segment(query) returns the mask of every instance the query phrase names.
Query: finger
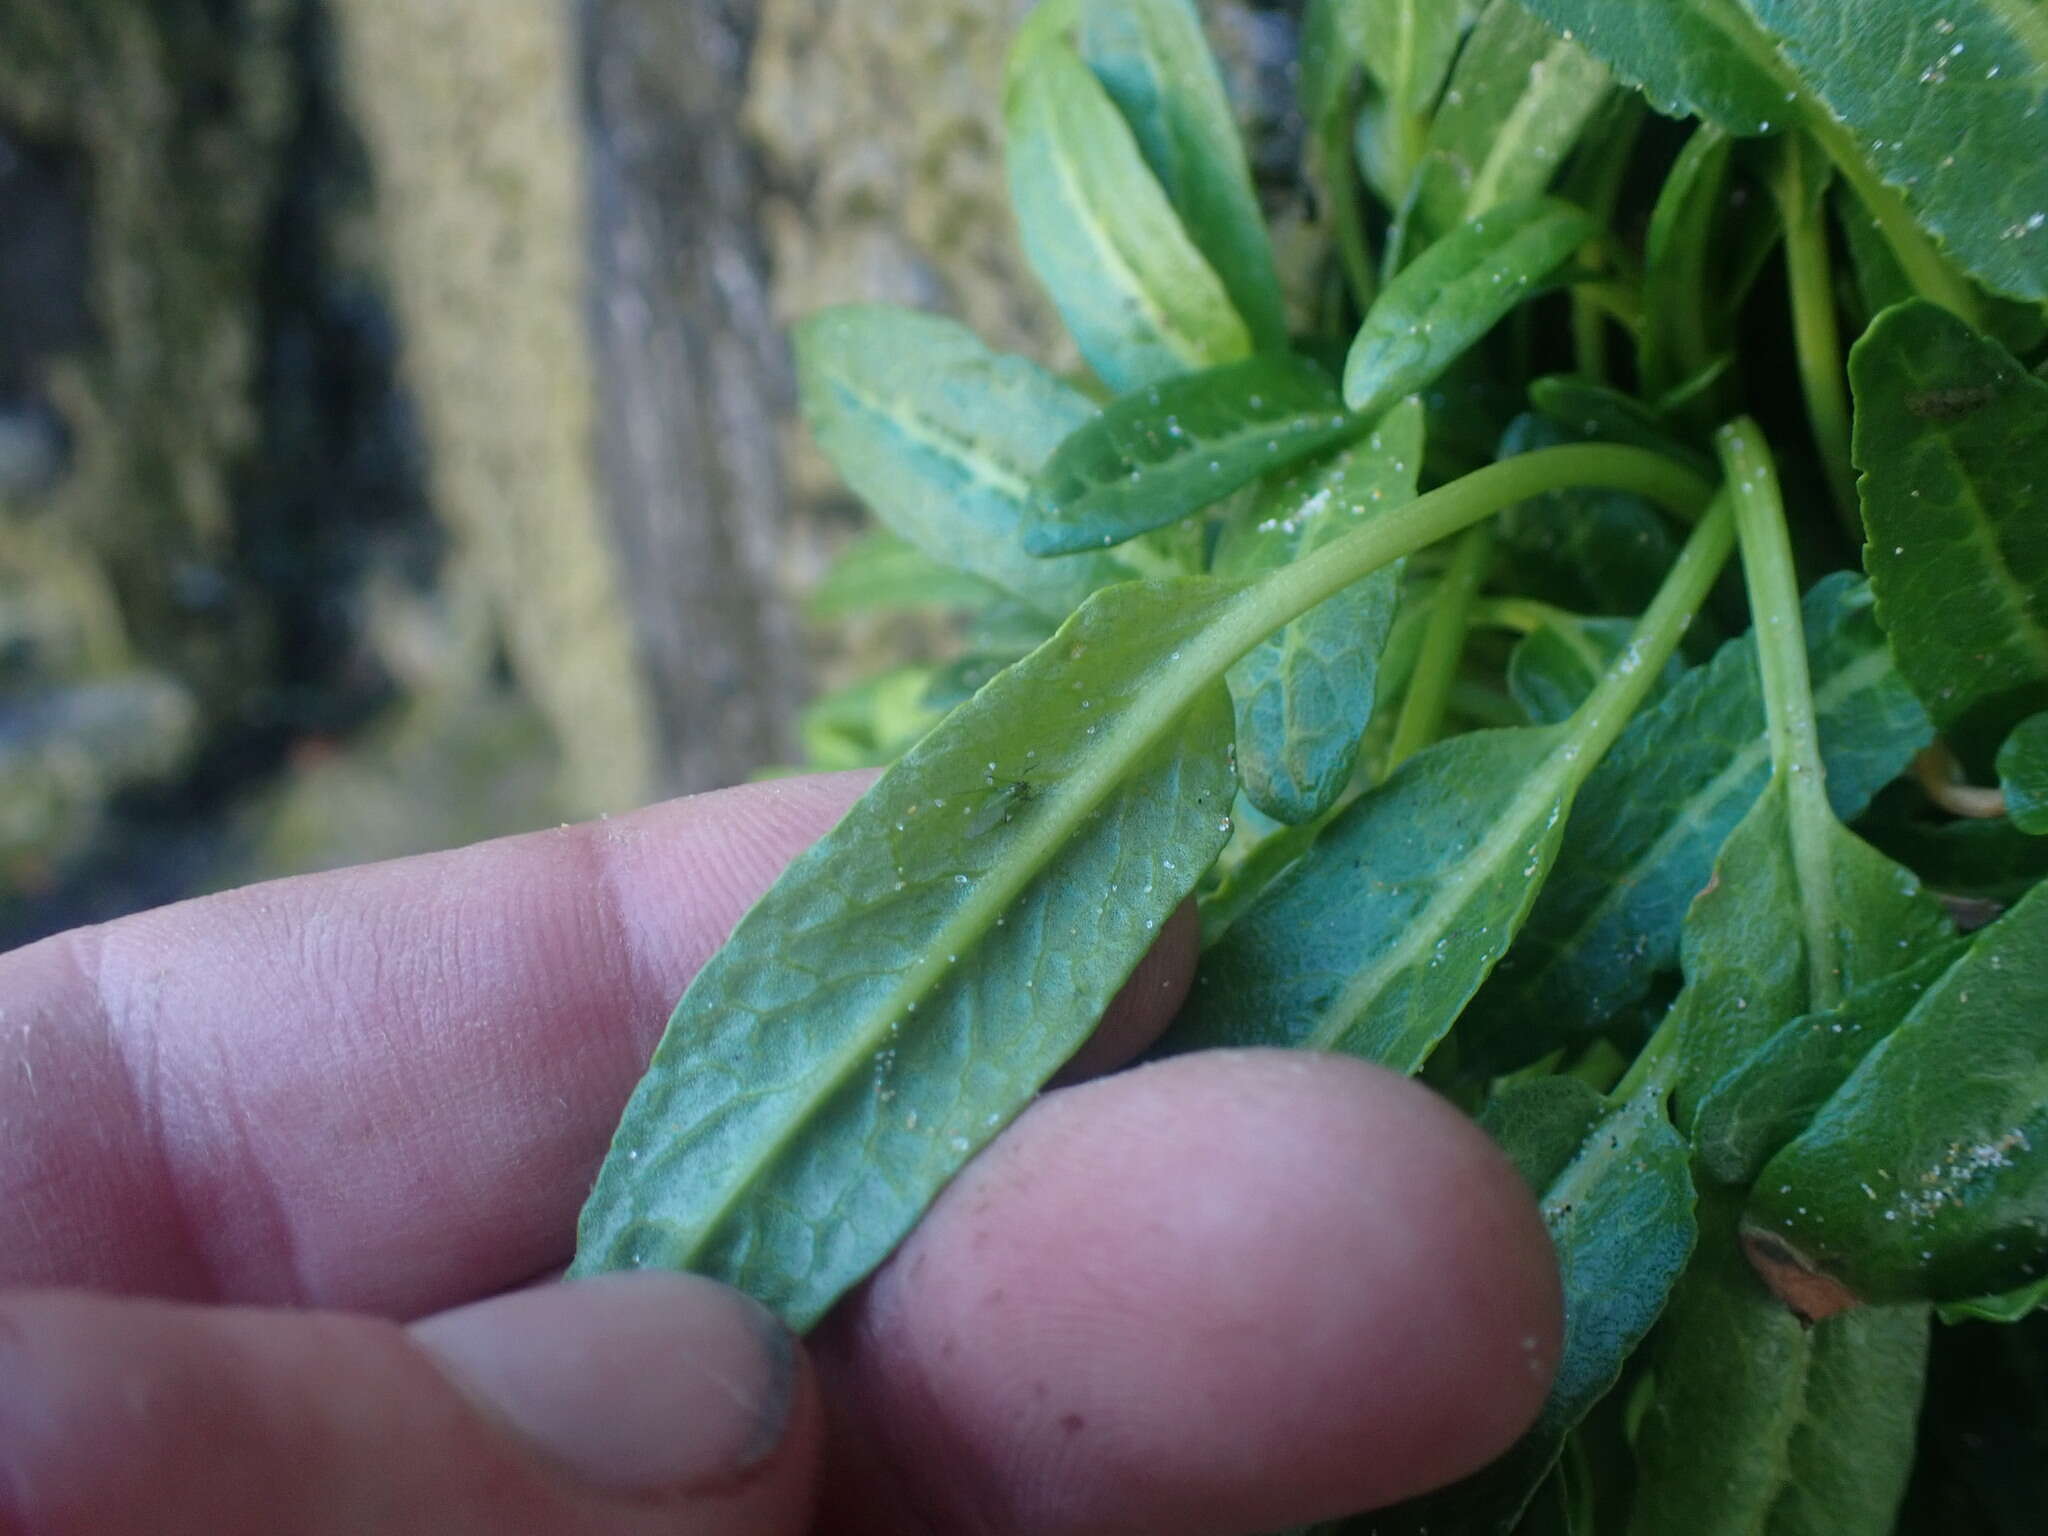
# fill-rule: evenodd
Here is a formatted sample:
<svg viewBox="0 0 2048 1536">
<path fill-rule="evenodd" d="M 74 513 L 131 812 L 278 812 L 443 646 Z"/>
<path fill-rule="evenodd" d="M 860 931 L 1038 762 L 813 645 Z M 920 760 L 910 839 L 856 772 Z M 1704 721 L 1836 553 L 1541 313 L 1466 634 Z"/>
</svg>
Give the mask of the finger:
<svg viewBox="0 0 2048 1536">
<path fill-rule="evenodd" d="M 1546 1391 L 1560 1339 L 1560 1293 L 1547 1233 L 1519 1176 L 1473 1124 L 1417 1085 L 1347 1059 L 1260 1052 L 1190 1055 L 1045 1097 L 959 1177 L 888 1266 L 812 1340 L 833 1425 L 827 1529 L 1045 1536 L 1135 1531 L 1242 1536 L 1388 1503 L 1460 1476 L 1504 1449 L 1531 1421 Z"/>
<path fill-rule="evenodd" d="M 434 1319 L 413 1330 L 353 1315 L 225 1309 L 36 1292 L 0 1298 L 0 1531 L 89 1531 L 108 1536 L 323 1536 L 362 1532 L 560 1536 L 792 1536 L 808 1527 L 820 1432 L 815 1390 L 794 1342 L 759 1307 L 712 1283 L 676 1276 L 631 1276 L 517 1293 Z"/>
<path fill-rule="evenodd" d="M 199 1299 L 313 1303 L 408 1317 L 520 1282 L 565 1260 L 576 1214 L 625 1100 L 685 984 L 789 858 L 827 831 L 871 779 L 857 774 L 787 780 L 692 798 L 623 817 L 411 860 L 274 883 L 153 912 L 0 956 L 0 1284 L 71 1284 Z M 1193 961 L 1192 927 L 1184 919 L 1121 1011 L 1104 1049 L 1129 1055 L 1169 1015 Z"/>
</svg>

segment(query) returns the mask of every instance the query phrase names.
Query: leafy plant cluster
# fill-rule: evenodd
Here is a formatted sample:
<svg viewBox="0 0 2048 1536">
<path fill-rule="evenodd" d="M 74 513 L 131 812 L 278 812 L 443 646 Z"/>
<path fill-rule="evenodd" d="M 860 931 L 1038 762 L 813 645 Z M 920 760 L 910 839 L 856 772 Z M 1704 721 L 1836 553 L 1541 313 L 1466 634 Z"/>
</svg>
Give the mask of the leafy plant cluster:
<svg viewBox="0 0 2048 1536">
<path fill-rule="evenodd" d="M 1305 21 L 1299 97 L 1326 261 L 1284 286 L 1223 89 L 1188 0 L 1045 0 L 1018 36 L 1006 89 L 1008 171 L 1022 243 L 1089 368 L 1068 380 L 933 316 L 860 306 L 814 316 L 797 336 L 804 409 L 815 438 L 884 525 L 832 573 L 821 603 L 961 610 L 963 654 L 829 701 L 813 719 L 821 744 L 894 766 L 756 907 L 682 1000 L 584 1213 L 579 1268 L 691 1266 L 741 1284 L 805 1327 L 886 1255 L 937 1191 L 1070 1055 L 1176 907 L 1198 902 L 1205 941 L 1193 998 L 1162 1049 L 1257 1044 L 1351 1052 L 1428 1081 L 1487 1125 L 1541 1195 L 1568 1293 L 1564 1362 L 1541 1420 L 1505 1459 L 1466 1483 L 1343 1528 L 1371 1532 L 1887 1532 L 1910 1473 L 1932 1317 L 2018 1320 L 2048 1294 L 2048 390 L 2048 10 L 2031 0 L 1313 0 Z"/>
</svg>

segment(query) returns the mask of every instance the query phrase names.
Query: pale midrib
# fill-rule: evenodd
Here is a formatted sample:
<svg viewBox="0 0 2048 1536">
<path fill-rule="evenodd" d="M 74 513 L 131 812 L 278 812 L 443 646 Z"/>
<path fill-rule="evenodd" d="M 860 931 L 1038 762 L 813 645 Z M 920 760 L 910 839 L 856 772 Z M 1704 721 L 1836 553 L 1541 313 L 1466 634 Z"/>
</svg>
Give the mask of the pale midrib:
<svg viewBox="0 0 2048 1536">
<path fill-rule="evenodd" d="M 1446 920 L 1465 905 L 1471 895 L 1509 850 L 1529 835 L 1529 825 L 1552 806 L 1557 808 L 1557 824 L 1536 833 L 1539 842 L 1553 841 L 1564 821 L 1563 809 L 1575 763 L 1565 757 L 1565 748 L 1576 740 L 1575 734 L 1562 727 L 1528 728 L 1561 735 L 1559 743 L 1546 756 L 1540 770 L 1523 785 L 1488 832 L 1446 878 L 1420 914 L 1406 922 L 1404 938 L 1367 969 L 1356 974 L 1315 1029 L 1302 1042 L 1308 1049 L 1335 1049 L 1360 1014 L 1392 978 L 1413 965 L 1446 929 Z"/>
<path fill-rule="evenodd" d="M 1052 131 L 1047 132 L 1048 149 L 1060 184 L 1104 266 L 1121 278 L 1120 289 L 1135 300 L 1151 328 L 1180 360 L 1195 365 L 1219 362 L 1249 353 L 1251 343 L 1218 275 L 1184 231 L 1162 187 L 1159 194 L 1164 222 L 1174 232 L 1162 245 L 1161 254 L 1185 271 L 1175 274 L 1174 287 L 1210 288 L 1205 307 L 1236 321 L 1236 336 L 1220 337 L 1213 351 L 1185 326 L 1181 315 L 1169 312 L 1118 243 L 1115 228 L 1104 226 L 1075 169 L 1075 149 L 1062 134 L 1069 124 L 1065 115 L 1052 112 L 1049 102 L 1043 106 Z M 1142 179 L 1157 183 L 1128 127 L 1110 104 L 1114 133 L 1120 133 Z"/>
<path fill-rule="evenodd" d="M 1521 487 L 1497 503 L 1485 501 L 1448 530 L 1414 514 L 1427 498 L 1412 502 L 1320 551 L 1307 562 L 1282 567 L 1256 580 L 1233 582 L 1193 577 L 1175 585 L 1190 588 L 1203 581 L 1232 592 L 1209 610 L 1201 628 L 1179 644 L 1180 661 L 1153 670 L 1139 701 L 1128 708 L 1060 788 L 1003 861 L 1013 873 L 984 877 L 947 922 L 931 936 L 924 954 L 827 1063 L 807 1078 L 779 1130 L 751 1143 L 748 1166 L 693 1223 L 685 1256 L 694 1255 L 730 1223 L 747 1194 L 786 1159 L 791 1146 L 808 1132 L 811 1113 L 840 1092 L 888 1041 L 890 1024 L 908 1016 L 908 1004 L 928 995 L 959 962 L 941 957 L 971 955 L 1001 914 L 1041 875 L 1085 820 L 1124 783 L 1132 767 L 1157 748 L 1203 693 L 1260 641 L 1346 586 L 1424 544 L 1495 513 L 1501 506 L 1540 492 Z M 1493 470 L 1494 480 L 1514 480 L 1546 454 L 1555 462 L 1584 458 L 1586 450 L 1558 447 Z M 1354 539 L 1373 551 L 1374 560 L 1340 558 L 1339 546 Z M 1654 462 L 1654 454 L 1611 447 L 1606 454 Z M 766 900 L 744 919 L 735 939 L 770 907 Z M 1407 546 L 1387 534 L 1390 526 L 1408 532 Z M 1045 645 L 1058 646 L 1068 626 L 1064 625 Z M 1671 465 L 1659 471 L 1677 477 Z"/>
<path fill-rule="evenodd" d="M 1020 517 L 1032 494 L 1033 481 L 980 451 L 980 441 L 942 430 L 921 411 L 898 409 L 898 402 L 861 390 L 842 376 L 833 376 L 831 384 L 854 408 L 900 433 L 917 446 L 961 468 L 969 479 L 1017 506 Z"/>
<path fill-rule="evenodd" d="M 1525 993 L 1558 968 L 1563 958 L 1577 953 L 1597 927 L 1604 923 L 1643 882 L 1646 875 L 1668 859 L 1678 843 L 1702 822 L 1692 807 L 1719 803 L 1739 782 L 1765 764 L 1769 755 L 1767 737 L 1761 732 L 1749 740 L 1699 792 L 1686 797 L 1679 813 L 1645 853 L 1609 880 L 1607 893 L 1552 951 L 1556 959 L 1533 974 L 1522 989 Z M 1873 651 L 1832 675 L 1815 693 L 1815 711 L 1825 713 L 1840 700 L 1874 683 L 1878 675 L 1891 669 L 1889 656 L 1882 651 Z"/>
<path fill-rule="evenodd" d="M 2019 0 L 1986 0 L 1986 9 L 2005 26 L 2021 49 L 2028 54 L 2037 66 L 2048 62 L 2048 9 L 2023 3 Z"/>
<path fill-rule="evenodd" d="M 1579 78 L 1571 68 L 1573 54 L 1581 52 L 1574 43 L 1559 39 L 1532 68 L 1541 69 L 1541 88 L 1533 86 L 1520 94 L 1512 110 L 1501 121 L 1487 155 L 1468 192 L 1463 215 L 1468 219 L 1488 211 L 1500 201 L 1498 185 L 1507 168 L 1518 156 L 1525 139 L 1522 131 L 1559 95 L 1568 96 L 1579 84 Z"/>
</svg>

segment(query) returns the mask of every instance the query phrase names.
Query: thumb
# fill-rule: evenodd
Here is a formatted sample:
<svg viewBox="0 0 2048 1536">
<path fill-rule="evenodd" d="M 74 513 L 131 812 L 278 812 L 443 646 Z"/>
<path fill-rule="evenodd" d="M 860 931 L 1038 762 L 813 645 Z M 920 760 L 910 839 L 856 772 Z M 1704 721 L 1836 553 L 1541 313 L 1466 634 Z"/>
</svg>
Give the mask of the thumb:
<svg viewBox="0 0 2048 1536">
<path fill-rule="evenodd" d="M 817 1397 L 798 1345 L 769 1315 L 737 1293 L 695 1277 L 646 1273 L 540 1287 L 464 1307 L 407 1328 L 347 1314 L 199 1307 L 58 1293 L 0 1295 L 0 1529 L 162 1536 L 340 1536 L 367 1530 L 459 1536 L 516 1530 L 542 1536 L 794 1536 L 808 1524 L 819 1439 Z"/>
</svg>

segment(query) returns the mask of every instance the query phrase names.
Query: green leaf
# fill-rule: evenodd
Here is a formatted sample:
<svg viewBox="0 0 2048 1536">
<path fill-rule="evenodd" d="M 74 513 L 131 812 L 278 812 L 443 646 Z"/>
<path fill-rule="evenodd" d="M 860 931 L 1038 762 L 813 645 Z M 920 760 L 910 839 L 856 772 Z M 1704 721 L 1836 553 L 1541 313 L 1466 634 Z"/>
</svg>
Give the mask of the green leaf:
<svg viewBox="0 0 2048 1536">
<path fill-rule="evenodd" d="M 1549 198 L 1499 205 L 1436 242 L 1383 290 L 1366 317 L 1346 360 L 1343 399 L 1360 414 L 1374 416 L 1402 397 L 1426 387 L 1489 332 L 1500 319 L 1556 275 L 1594 231 L 1584 213 Z"/>
<path fill-rule="evenodd" d="M 1780 1240 L 1797 1255 L 1800 1267 L 1824 1274 L 1864 1301 L 1961 1300 L 2031 1284 L 2048 1272 L 2048 1014 L 2048 889 L 2043 887 L 1973 939 L 1967 954 L 1924 994 L 1898 1029 L 1873 1049 L 1802 1134 L 1770 1161 L 1750 1197 L 1749 1226 Z"/>
<path fill-rule="evenodd" d="M 828 618 L 883 609 L 949 608 L 973 610 L 1003 596 L 1002 589 L 978 578 L 944 566 L 902 538 L 880 530 L 861 535 L 843 549 L 806 600 L 806 614 L 816 618 Z"/>
<path fill-rule="evenodd" d="M 1558 37 L 1514 0 L 1495 0 L 1485 8 L 1460 54 L 1443 101 L 1431 121 L 1411 204 L 1403 218 L 1403 244 L 1419 250 L 1466 220 L 1502 204 L 1534 197 L 1547 189 L 1609 89 L 1608 70 L 1575 44 Z M 1427 8 L 1448 18 L 1451 8 L 1428 0 Z"/>
<path fill-rule="evenodd" d="M 1380 662 L 1399 597 L 1400 570 L 1390 567 L 1354 585 L 1260 644 L 1231 670 L 1228 678 L 1236 713 L 1237 762 L 1245 796 L 1260 810 L 1289 825 L 1310 822 L 1332 806 L 1348 784 L 1376 701 Z M 1215 552 L 1215 570 L 1222 576 L 1249 575 L 1288 564 L 1301 554 L 1323 546 L 1364 518 L 1413 498 L 1423 450 L 1421 406 L 1411 399 L 1389 412 L 1369 438 L 1270 486 L 1254 504 L 1251 515 L 1226 526 Z"/>
<path fill-rule="evenodd" d="M 1646 614 L 1627 654 L 1568 726 L 1471 732 L 1442 741 L 1407 760 L 1385 783 L 1351 803 L 1205 954 L 1189 1004 L 1166 1042 L 1174 1050 L 1226 1045 L 1294 1045 L 1346 1051 L 1406 1073 L 1420 1068 L 1510 942 L 1554 858 L 1575 793 L 1650 686 L 1726 553 L 1727 525 L 1717 513 L 1699 531 Z"/>
<path fill-rule="evenodd" d="M 1559 1091 L 1570 1079 L 1531 1082 L 1502 1096 L 1482 1118 L 1524 1170 L 1555 1156 L 1558 1144 L 1578 1120 L 1579 1137 L 1537 1187 L 1557 1255 L 1565 1301 L 1565 1332 L 1557 1376 L 1535 1425 L 1505 1454 L 1476 1476 L 1356 1522 L 1352 1529 L 1375 1536 L 1419 1536 L 1447 1532 L 1463 1536 L 1509 1536 L 1561 1454 L 1570 1433 L 1609 1390 L 1662 1311 L 1694 1247 L 1696 1232 L 1686 1147 L 1655 1104 L 1643 1100 L 1602 1115 L 1599 1097 L 1581 1083 L 1574 1094 Z M 1582 1122 L 1589 1106 L 1593 1125 Z"/>
<path fill-rule="evenodd" d="M 1686 906 L 1708 882 L 1717 852 L 1763 790 L 1770 768 L 1753 636 L 1725 645 L 1709 665 L 1689 672 L 1631 724 L 1580 794 L 1576 827 L 1518 941 L 1472 1010 L 1503 1060 L 1527 1060 L 1577 1031 L 1595 1029 L 1647 994 L 1657 973 L 1676 963 Z M 1927 744 L 1932 727 L 1896 673 L 1872 617 L 1867 585 L 1843 572 L 1819 583 L 1804 600 L 1803 618 L 1831 802 L 1839 816 L 1852 817 Z M 1807 1010 L 1799 1006 L 1771 1026 Z"/>
<path fill-rule="evenodd" d="M 1769 49 L 1736 0 L 1680 0 L 1649 6 L 1638 0 L 1520 0 L 1529 10 L 1613 68 L 1620 77 L 1643 90 L 1657 110 L 1672 117 L 1696 115 L 1734 134 L 1753 134 L 1786 124 L 1789 114 L 1784 85 L 1757 59 L 1756 48 Z"/>
<path fill-rule="evenodd" d="M 1141 153 L 1180 216 L 1183 226 L 1226 287 L 1258 350 L 1277 350 L 1287 343 L 1286 319 L 1270 242 L 1227 96 L 1195 11 L 1189 0 L 1092 0 L 1078 12 L 1078 49 L 1131 128 Z"/>
<path fill-rule="evenodd" d="M 1519 641 L 1510 656 L 1507 674 L 1509 691 L 1533 725 L 1557 724 L 1569 717 L 1593 691 L 1603 674 L 1623 655 L 1634 631 L 1631 620 L 1589 618 L 1550 609 L 1544 622 Z M 1667 663 L 1645 703 L 1651 702 L 1683 674 L 1675 658 Z"/>
<path fill-rule="evenodd" d="M 1704 1171 L 1720 1183 L 1747 1188 L 1774 1155 L 1801 1132 L 1871 1050 L 1903 1022 L 1911 1010 L 1967 948 L 1966 940 L 1954 939 L 1936 946 L 1913 963 L 1860 988 L 1836 1008 L 1795 1018 L 1716 1083 L 1703 1098 L 1692 1128 L 1696 1154 Z"/>
<path fill-rule="evenodd" d="M 1160 703 L 1161 647 L 1198 635 L 1243 589 L 1214 583 L 1127 584 L 1094 598 L 1038 653 L 985 688 L 882 778 L 830 835 L 794 863 L 690 986 L 626 1112 L 582 1221 L 576 1273 L 650 1266 L 699 1269 L 738 1284 L 802 1330 L 897 1243 L 932 1196 L 1073 1051 L 1224 841 L 1234 784 L 1227 762 L 1228 702 L 1214 682 Z"/>
<path fill-rule="evenodd" d="M 1499 530 L 1508 587 L 1567 609 L 1609 615 L 1631 613 L 1668 570 L 1680 546 L 1665 519 L 1643 499 L 1591 488 L 1572 488 L 1523 503 L 1502 516 Z M 1498 447 L 1502 459 L 1575 440 L 1577 434 L 1541 417 L 1524 413 L 1509 426 Z"/>
<path fill-rule="evenodd" d="M 2031 716 L 2017 726 L 1999 751 L 1996 764 L 2009 818 L 2021 831 L 2038 835 L 2048 834 L 2048 711 Z"/>
<path fill-rule="evenodd" d="M 1426 113 L 1435 102 L 1457 49 L 1463 26 L 1456 7 L 1434 0 L 1347 0 L 1339 6 L 1340 24 L 1352 31 L 1357 56 L 1362 59 L 1376 86 L 1400 111 Z"/>
<path fill-rule="evenodd" d="M 1048 556 L 1110 545 L 1188 517 L 1270 472 L 1285 469 L 1364 432 L 1369 421 L 1346 413 L 1332 379 L 1307 359 L 1287 354 L 1269 354 L 1148 386 L 1117 399 L 1068 437 L 1045 464 L 1024 529 L 1023 544 L 1033 555 Z"/>
<path fill-rule="evenodd" d="M 1187 579 L 1117 585 L 1093 596 L 1044 647 L 975 695 L 883 776 L 833 833 L 793 863 L 691 985 L 630 1102 L 583 1218 L 575 1273 L 641 1266 L 694 1267 L 748 1289 L 803 1328 L 891 1249 L 937 1190 L 1069 1054 L 1228 838 L 1227 669 L 1261 640 L 1354 582 L 1546 485 L 1585 477 L 1656 492 L 1684 512 L 1706 498 L 1704 485 L 1653 456 L 1612 447 L 1558 449 L 1445 486 L 1254 582 Z"/>
<path fill-rule="evenodd" d="M 1743 1259 L 1735 1237 L 1736 1203 L 1729 1196 L 1701 1196 L 1699 1255 L 1673 1295 L 1653 1348 L 1654 1392 L 1637 1439 L 1641 1475 L 1628 1532 L 1643 1536 L 1889 1536 L 1911 1463 L 1928 1328 L 1925 1308 L 1867 1308 L 1807 1328 L 1766 1290 Z"/>
<path fill-rule="evenodd" d="M 1910 0 L 1693 0 L 1651 7 L 1635 0 L 1525 0 L 1531 9 L 1642 88 L 1659 109 L 1675 116 L 1693 112 L 1730 134 L 1749 135 L 1800 124 L 1814 134 L 1887 226 L 1909 215 L 1939 238 L 1954 260 L 1991 288 L 2031 301 L 2048 297 L 2048 200 L 2048 122 L 2037 106 L 2048 77 L 2048 27 L 2035 0 L 1966 0 L 1929 7 Z M 1888 236 L 1924 294 L 1936 298 L 1955 281 L 1917 234 L 1888 226 Z M 1950 291 L 1961 313 L 1977 307 L 1967 291 Z"/>
<path fill-rule="evenodd" d="M 1861 152 L 1880 181 L 1901 191 L 1920 222 L 1943 242 L 1952 258 L 1992 288 L 2033 302 L 2048 298 L 2048 119 L 2040 105 L 2048 86 L 2048 14 L 2036 0 L 1944 0 L 1936 6 L 1905 0 L 1745 0 L 1790 67 Z"/>
<path fill-rule="evenodd" d="M 811 432 L 848 484 L 892 531 L 936 562 L 989 581 L 1055 620 L 1064 617 L 1095 588 L 1130 576 L 1118 563 L 1100 554 L 1059 562 L 1036 561 L 1022 549 L 1022 532 L 1033 479 L 1058 444 L 1096 413 L 1092 402 L 1028 360 L 992 352 L 962 326 L 939 317 L 865 304 L 827 310 L 800 323 L 795 339 L 802 410 Z"/>
<path fill-rule="evenodd" d="M 1091 366 L 1114 391 L 1128 391 L 1181 372 L 1237 360 L 1252 351 L 1252 338 L 1219 276 L 1190 238 L 1127 124 L 1101 83 L 1065 43 L 1046 39 L 1018 63 L 1005 100 L 1008 176 L 1025 253 Z"/>
<path fill-rule="evenodd" d="M 2048 521 L 2041 517 L 2038 487 L 2048 486 L 2048 383 L 2034 377 L 1997 346 L 1932 304 L 1914 301 L 1885 312 L 1851 351 L 1850 370 L 1856 405 L 1854 457 L 1860 471 L 1868 566 L 1898 665 L 1944 733 L 1963 755 L 1987 762 L 2013 723 L 2048 706 Z"/>
<path fill-rule="evenodd" d="M 1828 882 L 1819 891 L 1808 888 L 1795 865 L 1793 819 L 1786 782 L 1775 774 L 1754 807 L 1732 833 L 1716 861 L 1713 879 L 1693 903 L 1685 921 L 1681 950 L 1687 984 L 1672 1012 L 1681 1058 L 1675 1075 L 1681 1124 L 1689 1126 L 1703 1094 L 1791 1020 L 1814 1010 L 1810 977 L 1816 943 L 1831 943 L 1839 957 L 1838 987 L 1846 995 L 1920 959 L 1950 935 L 1945 916 L 1915 878 L 1829 819 L 1824 831 Z"/>
<path fill-rule="evenodd" d="M 1723 316 L 1717 259 L 1725 243 L 1715 237 L 1730 203 L 1728 189 L 1734 141 L 1709 123 L 1697 129 L 1679 154 L 1654 205 L 1645 244 L 1643 290 L 1645 318 L 1640 354 L 1645 392 L 1665 397 L 1711 365 L 1726 346 L 1725 327 L 1716 323 Z M 1764 217 L 1757 209 L 1747 209 L 1748 220 Z"/>
<path fill-rule="evenodd" d="M 2011 1324 L 2021 1321 L 2048 1304 L 2048 1277 L 2002 1294 L 1943 1304 L 1937 1308 L 1937 1316 L 1942 1323 L 1951 1325 L 1968 1322 Z"/>
</svg>

